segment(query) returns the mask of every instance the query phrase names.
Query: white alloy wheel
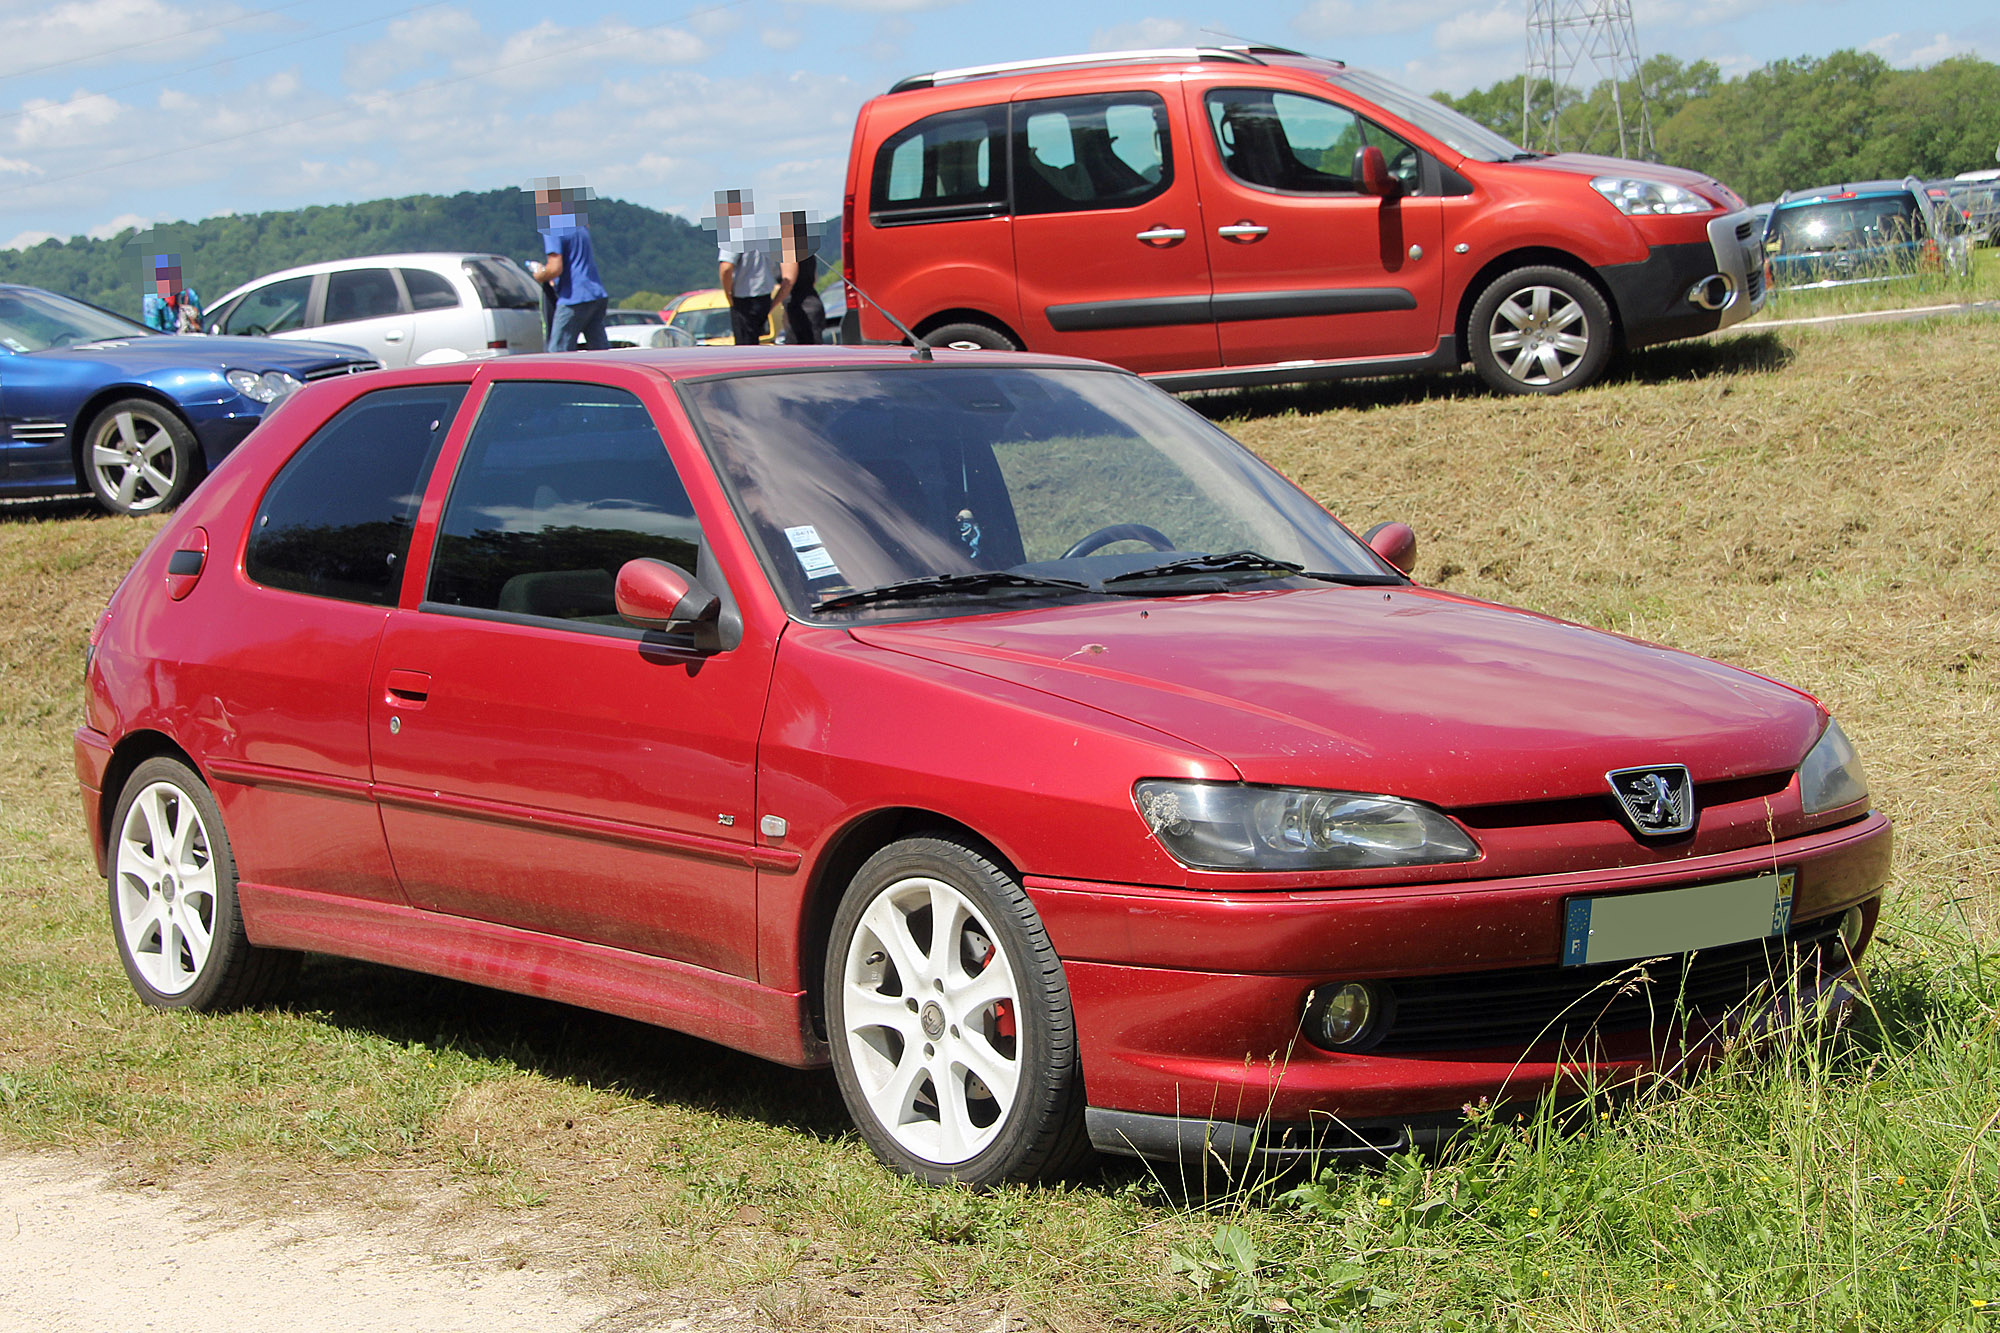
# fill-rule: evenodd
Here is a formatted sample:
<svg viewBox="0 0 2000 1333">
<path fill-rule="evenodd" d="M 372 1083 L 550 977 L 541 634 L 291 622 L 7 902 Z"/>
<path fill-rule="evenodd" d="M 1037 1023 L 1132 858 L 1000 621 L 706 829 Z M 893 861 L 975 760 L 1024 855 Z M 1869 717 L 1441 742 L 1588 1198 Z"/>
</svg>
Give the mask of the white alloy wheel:
<svg viewBox="0 0 2000 1333">
<path fill-rule="evenodd" d="M 861 1095 L 878 1125 L 909 1155 L 941 1167 L 969 1162 L 994 1143 L 1021 1094 L 1022 1066 L 1018 1029 L 1021 990 L 1014 963 L 972 900 L 950 883 L 929 876 L 913 876 L 890 883 L 866 907 L 848 943 L 841 973 L 841 1032 Z"/>
<path fill-rule="evenodd" d="M 1510 376 L 1526 385 L 1543 386 L 1555 384 L 1571 373 L 1590 348 L 1589 327 L 1585 311 L 1577 301 L 1556 288 L 1538 285 L 1515 292 L 1498 306 L 1488 332 L 1490 346 Z"/>
<path fill-rule="evenodd" d="M 201 977 L 211 958 L 218 917 L 218 885 L 208 829 L 193 801 L 172 781 L 154 781 L 143 788 L 128 807 L 114 843 L 113 890 L 114 918 L 124 950 L 145 983 L 164 996 L 176 996 L 188 991 Z"/>
</svg>

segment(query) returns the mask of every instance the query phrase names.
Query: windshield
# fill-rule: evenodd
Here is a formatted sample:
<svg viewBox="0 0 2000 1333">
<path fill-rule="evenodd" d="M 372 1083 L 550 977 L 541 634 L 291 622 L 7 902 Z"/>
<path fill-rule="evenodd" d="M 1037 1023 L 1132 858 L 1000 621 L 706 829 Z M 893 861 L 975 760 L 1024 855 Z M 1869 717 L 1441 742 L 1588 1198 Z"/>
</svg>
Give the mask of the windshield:
<svg viewBox="0 0 2000 1333">
<path fill-rule="evenodd" d="M 709 308 L 677 311 L 669 322 L 671 327 L 683 330 L 692 338 L 699 341 L 717 337 L 728 337 L 732 331 L 730 311 L 726 306 Z"/>
<path fill-rule="evenodd" d="M 0 345 L 16 353 L 28 353 L 105 340 L 153 335 L 153 331 L 138 323 L 75 300 L 39 290 L 17 288 L 0 291 Z"/>
<path fill-rule="evenodd" d="M 1292 567 L 1340 581 L 1401 582 L 1399 577 L 1292 484 L 1179 401 L 1120 371 L 912 363 L 906 365 L 754 374 L 683 383 L 682 394 L 777 589 L 795 616 L 838 619 L 950 615 L 1011 609 L 1033 600 L 1212 592 L 1298 583 Z M 882 588 L 926 580 L 885 595 Z"/>
<path fill-rule="evenodd" d="M 1495 163 L 1533 155 L 1496 132 L 1433 99 L 1418 94 L 1376 74 L 1351 68 L 1322 74 L 1331 84 L 1377 105 L 1437 139 L 1459 153 L 1471 158 Z"/>
<path fill-rule="evenodd" d="M 1773 213 L 1767 242 L 1779 253 L 1808 253 L 1841 250 L 1861 250 L 1913 243 L 1923 237 L 1925 230 L 1914 197 L 1907 194 L 1832 201 L 1781 207 Z"/>
</svg>

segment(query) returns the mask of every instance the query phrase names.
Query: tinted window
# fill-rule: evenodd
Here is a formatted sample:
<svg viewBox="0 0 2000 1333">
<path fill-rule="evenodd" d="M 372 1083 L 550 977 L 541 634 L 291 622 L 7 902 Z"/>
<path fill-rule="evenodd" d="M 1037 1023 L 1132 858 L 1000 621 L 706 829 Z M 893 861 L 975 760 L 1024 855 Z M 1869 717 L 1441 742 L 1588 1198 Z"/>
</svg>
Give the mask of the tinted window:
<svg viewBox="0 0 2000 1333">
<path fill-rule="evenodd" d="M 246 571 L 252 579 L 271 587 L 370 604 L 392 605 L 397 597 L 414 520 L 436 453 L 467 390 L 464 384 L 391 388 L 362 396 L 318 430 L 281 471 L 264 496 L 246 553 Z"/>
<path fill-rule="evenodd" d="M 256 289 L 240 298 L 221 322 L 221 333 L 239 335 L 265 335 L 303 327 L 312 280 L 309 275 L 278 281 Z"/>
<path fill-rule="evenodd" d="M 1416 193 L 1421 181 L 1419 153 L 1410 144 L 1339 105 L 1313 98 L 1261 89 L 1226 89 L 1206 94 L 1210 124 L 1226 169 L 1244 183 L 1268 189 L 1310 193 L 1361 193 L 1354 160 L 1359 149 L 1372 146 L 1381 150 L 1391 172 L 1402 180 L 1407 193 Z"/>
<path fill-rule="evenodd" d="M 473 256 L 460 261 L 462 269 L 473 285 L 483 306 L 490 309 L 520 309 L 541 310 L 540 292 L 523 270 L 508 262 L 489 256 Z"/>
<path fill-rule="evenodd" d="M 400 272 L 413 310 L 420 311 L 456 307 L 461 303 L 458 294 L 449 279 L 428 270 L 404 268 Z"/>
<path fill-rule="evenodd" d="M 402 300 L 390 270 L 383 268 L 340 271 L 329 274 L 323 323 L 328 324 L 401 314 Z"/>
<path fill-rule="evenodd" d="M 441 522 L 428 593 L 431 603 L 620 626 L 613 595 L 616 572 L 628 560 L 652 556 L 695 573 L 700 537 L 690 502 L 649 414 L 637 399 L 623 390 L 587 384 L 516 382 L 493 385 L 466 449 Z"/>
<path fill-rule="evenodd" d="M 1014 176 L 1015 206 L 1018 213 L 1044 213 L 1135 206 L 1158 196 L 1171 182 L 1169 135 L 1164 102 L 1150 93 L 1127 93 L 1026 102 L 1015 107 Z"/>
<path fill-rule="evenodd" d="M 880 222 L 919 222 L 997 216 L 1005 210 L 1005 107 L 985 107 L 944 113 L 921 120 L 887 140 L 876 156 L 871 191 L 871 211 Z"/>
</svg>

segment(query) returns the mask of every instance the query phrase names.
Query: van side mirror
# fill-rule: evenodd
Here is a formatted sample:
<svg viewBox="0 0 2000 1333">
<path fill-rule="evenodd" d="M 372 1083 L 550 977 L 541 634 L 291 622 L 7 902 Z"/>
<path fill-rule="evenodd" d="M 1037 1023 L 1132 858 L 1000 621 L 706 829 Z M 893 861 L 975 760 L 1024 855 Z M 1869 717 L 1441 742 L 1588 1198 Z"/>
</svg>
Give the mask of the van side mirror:
<svg viewBox="0 0 2000 1333">
<path fill-rule="evenodd" d="M 1410 574 L 1414 566 L 1417 550 L 1417 536 L 1409 525 L 1399 522 L 1384 522 L 1376 525 L 1368 530 L 1363 539 L 1375 553 L 1404 574 Z"/>
<path fill-rule="evenodd" d="M 1359 181 L 1363 193 L 1389 201 L 1401 198 L 1404 192 L 1402 181 L 1390 173 L 1385 157 L 1381 149 L 1371 145 L 1357 150 L 1354 160 L 1353 176 Z"/>
<path fill-rule="evenodd" d="M 695 577 L 667 562 L 650 557 L 627 561 L 618 571 L 614 588 L 615 606 L 621 618 L 644 629 L 665 629 L 673 626 L 714 622 L 720 615 L 721 601 Z"/>
</svg>

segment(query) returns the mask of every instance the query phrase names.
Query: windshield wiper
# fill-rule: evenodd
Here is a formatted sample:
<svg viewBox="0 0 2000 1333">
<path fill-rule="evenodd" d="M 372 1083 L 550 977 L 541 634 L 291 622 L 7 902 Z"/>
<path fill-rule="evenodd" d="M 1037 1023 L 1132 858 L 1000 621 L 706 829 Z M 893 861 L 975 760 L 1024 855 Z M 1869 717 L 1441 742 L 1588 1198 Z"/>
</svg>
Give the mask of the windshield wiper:
<svg viewBox="0 0 2000 1333">
<path fill-rule="evenodd" d="M 1301 565 L 1249 550 L 1194 555 L 1108 577 L 1102 583 L 1106 591 L 1113 591 L 1115 585 L 1168 577 L 1243 572 L 1257 572 L 1359 586 L 1398 585 L 1408 581 L 1399 575 L 1372 573 L 1337 573 L 1308 571 Z"/>
<path fill-rule="evenodd" d="M 970 595 L 1002 590 L 1050 590 L 1068 593 L 1091 591 L 1089 585 L 1076 581 L 1019 574 L 1006 571 L 969 571 L 957 573 L 921 576 L 827 597 L 816 604 L 813 610 L 820 611 L 890 601 L 919 600 L 939 596 Z"/>
</svg>

